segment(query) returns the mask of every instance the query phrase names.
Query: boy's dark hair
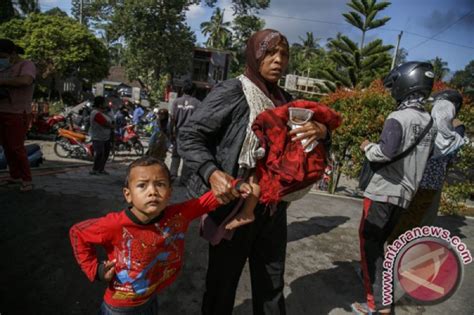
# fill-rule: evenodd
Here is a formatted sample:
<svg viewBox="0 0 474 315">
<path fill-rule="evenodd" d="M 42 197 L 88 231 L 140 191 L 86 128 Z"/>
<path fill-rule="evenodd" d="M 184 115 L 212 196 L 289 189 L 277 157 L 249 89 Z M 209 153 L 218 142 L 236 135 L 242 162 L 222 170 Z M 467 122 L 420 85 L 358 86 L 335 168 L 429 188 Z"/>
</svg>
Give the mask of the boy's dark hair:
<svg viewBox="0 0 474 315">
<path fill-rule="evenodd" d="M 158 165 L 162 167 L 164 169 L 168 179 L 170 186 L 171 184 L 171 177 L 170 172 L 166 164 L 162 161 L 153 157 L 149 156 L 144 156 L 134 161 L 128 166 L 126 174 L 126 178 L 124 183 L 124 187 L 128 187 L 130 174 L 132 169 L 136 167 L 145 166 Z"/>
<path fill-rule="evenodd" d="M 95 108 L 99 108 L 104 107 L 105 103 L 106 102 L 104 97 L 102 96 L 96 96 L 94 99 L 93 103 L 93 107 Z"/>
</svg>

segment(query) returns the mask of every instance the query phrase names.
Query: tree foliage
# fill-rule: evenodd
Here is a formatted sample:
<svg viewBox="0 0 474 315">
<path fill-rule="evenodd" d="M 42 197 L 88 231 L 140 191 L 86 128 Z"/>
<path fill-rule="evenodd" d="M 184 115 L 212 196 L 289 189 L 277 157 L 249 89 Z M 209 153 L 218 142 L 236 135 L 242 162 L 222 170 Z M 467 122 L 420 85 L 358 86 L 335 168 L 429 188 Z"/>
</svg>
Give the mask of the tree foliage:
<svg viewBox="0 0 474 315">
<path fill-rule="evenodd" d="M 474 60 L 471 60 L 467 66 L 462 70 L 456 71 L 453 76 L 453 77 L 450 82 L 452 85 L 459 89 L 462 89 L 465 93 L 470 94 L 471 98 L 474 98 Z"/>
<path fill-rule="evenodd" d="M 0 36 L 13 40 L 25 49 L 25 56 L 35 62 L 39 73 L 44 79 L 52 76 L 66 77 L 74 74 L 79 78 L 89 81 L 95 81 L 100 80 L 108 74 L 108 53 L 103 44 L 86 28 L 68 17 L 42 14 L 31 14 L 25 20 L 15 19 L 0 25 Z"/>
<path fill-rule="evenodd" d="M 432 58 L 431 62 L 433 66 L 433 70 L 435 77 L 435 81 L 442 81 L 445 76 L 451 71 L 448 67 L 448 63 L 444 61 L 439 57 L 437 57 L 433 59 Z"/>
<path fill-rule="evenodd" d="M 248 40 L 252 34 L 264 28 L 265 24 L 264 20 L 254 15 L 250 14 L 239 14 L 235 16 L 232 25 L 233 38 L 231 50 L 233 53 L 233 59 L 231 65 L 230 77 L 234 77 L 241 74 L 244 70 L 245 60 L 244 51 Z"/>
<path fill-rule="evenodd" d="M 332 149 L 335 159 L 341 167 L 340 171 L 351 177 L 357 177 L 363 160 L 363 154 L 359 148 L 363 140 L 368 139 L 376 143 L 383 128 L 383 124 L 386 116 L 397 107 L 395 102 L 388 92 L 385 90 L 381 81 L 375 81 L 367 88 L 362 89 L 358 88 L 351 90 L 343 89 L 339 89 L 320 100 L 342 114 L 343 119 L 343 123 L 335 132 L 332 139 Z"/>
<path fill-rule="evenodd" d="M 380 27 L 386 24 L 391 18 L 389 17 L 384 17 L 380 19 L 375 18 L 378 13 L 387 7 L 392 3 L 388 2 L 381 2 L 377 3 L 376 0 L 352 0 L 346 4 L 354 10 L 347 13 L 343 13 L 345 20 L 350 24 L 354 26 L 362 31 L 362 38 L 360 44 L 360 48 L 361 50 L 364 46 L 365 35 L 368 30 Z"/>
<path fill-rule="evenodd" d="M 212 16 L 210 21 L 203 22 L 200 26 L 202 34 L 205 36 L 209 35 L 206 43 L 206 47 L 221 49 L 227 49 L 231 47 L 232 41 L 232 33 L 230 29 L 231 23 L 229 22 L 224 22 L 224 11 L 221 11 L 220 8 L 216 8 Z"/>
<path fill-rule="evenodd" d="M 152 100 L 157 101 L 161 93 L 159 85 L 162 76 L 181 74 L 190 70 L 193 49 L 195 40 L 195 36 L 186 23 L 186 11 L 191 4 L 199 1 L 178 0 L 168 1 L 145 0 L 141 1 L 120 1 L 98 0 L 92 4 L 93 23 L 101 23 L 106 32 L 109 45 L 116 43 L 123 43 L 123 61 L 130 79 L 137 79 L 151 92 Z M 212 4 L 213 0 L 208 2 Z"/>
<path fill-rule="evenodd" d="M 390 18 L 386 17 L 379 19 L 375 19 L 376 15 L 390 4 L 389 2 L 383 2 L 377 3 L 376 0 L 351 0 L 347 5 L 356 11 L 342 14 L 348 22 L 358 28 L 362 31 L 362 38 L 359 45 L 348 37 L 339 33 L 336 38 L 330 40 L 328 44 L 330 57 L 336 65 L 336 68 L 328 67 L 322 73 L 324 78 L 331 81 L 338 87 L 342 86 L 350 88 L 354 88 L 360 86 L 364 87 L 369 85 L 375 78 L 384 76 L 389 71 L 391 58 L 388 52 L 394 47 L 391 45 L 383 45 L 382 40 L 378 39 L 364 45 L 365 35 L 367 31 L 384 25 Z"/>
<path fill-rule="evenodd" d="M 15 1 L 9 0 L 0 0 L 0 24 L 8 21 L 15 18 L 23 17 L 30 13 L 39 13 L 39 4 L 37 0 L 19 0 Z"/>
</svg>

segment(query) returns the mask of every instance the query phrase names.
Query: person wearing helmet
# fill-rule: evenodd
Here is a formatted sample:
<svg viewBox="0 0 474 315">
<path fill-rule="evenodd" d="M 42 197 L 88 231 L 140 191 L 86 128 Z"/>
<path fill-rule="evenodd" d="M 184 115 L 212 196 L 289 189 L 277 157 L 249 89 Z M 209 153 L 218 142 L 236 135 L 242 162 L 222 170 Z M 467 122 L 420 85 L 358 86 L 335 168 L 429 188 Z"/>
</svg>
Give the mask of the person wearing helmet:
<svg viewBox="0 0 474 315">
<path fill-rule="evenodd" d="M 432 122 L 430 115 L 424 108 L 425 102 L 431 92 L 434 80 L 433 67 L 430 63 L 422 62 L 407 62 L 393 69 L 384 80 L 384 86 L 391 90 L 391 96 L 396 100 L 397 106 L 396 110 L 387 117 L 378 143 L 372 143 L 365 139 L 359 148 L 364 151 L 366 159 L 373 165 L 383 166 L 378 167 L 364 191 L 363 213 L 359 230 L 361 258 L 361 264 L 367 304 L 353 303 L 352 308 L 357 314 L 365 314 L 375 312 L 390 314 L 393 305 L 383 305 L 382 278 L 384 255 L 384 246 L 403 210 L 407 209 L 418 188 L 424 170 L 433 145 L 436 128 L 431 126 Z"/>
<path fill-rule="evenodd" d="M 453 159 L 460 148 L 468 142 L 468 138 L 464 136 L 464 126 L 456 117 L 460 110 L 463 100 L 462 95 L 456 90 L 447 89 L 433 94 L 434 101 L 431 115 L 437 127 L 437 132 L 435 140 L 434 154 L 430 158 L 424 171 L 420 186 L 407 211 L 403 213 L 397 225 L 389 238 L 389 244 L 406 231 L 418 226 L 433 225 L 436 218 L 441 197 L 441 193 L 446 175 L 448 165 Z"/>
</svg>

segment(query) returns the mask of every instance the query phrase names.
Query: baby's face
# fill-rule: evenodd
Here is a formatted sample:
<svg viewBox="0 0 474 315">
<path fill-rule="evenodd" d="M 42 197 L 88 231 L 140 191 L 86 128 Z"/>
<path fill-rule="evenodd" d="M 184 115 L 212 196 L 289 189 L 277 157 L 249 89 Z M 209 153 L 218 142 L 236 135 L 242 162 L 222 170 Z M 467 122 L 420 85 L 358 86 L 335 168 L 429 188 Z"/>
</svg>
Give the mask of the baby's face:
<svg viewBox="0 0 474 315">
<path fill-rule="evenodd" d="M 158 165 L 152 165 L 148 166 L 138 166 L 133 168 L 130 172 L 128 187 L 124 188 L 124 195 L 127 202 L 133 205 L 132 212 L 143 222 L 149 221 L 159 215 L 167 206 L 172 191 L 168 174 L 162 166 Z"/>
</svg>

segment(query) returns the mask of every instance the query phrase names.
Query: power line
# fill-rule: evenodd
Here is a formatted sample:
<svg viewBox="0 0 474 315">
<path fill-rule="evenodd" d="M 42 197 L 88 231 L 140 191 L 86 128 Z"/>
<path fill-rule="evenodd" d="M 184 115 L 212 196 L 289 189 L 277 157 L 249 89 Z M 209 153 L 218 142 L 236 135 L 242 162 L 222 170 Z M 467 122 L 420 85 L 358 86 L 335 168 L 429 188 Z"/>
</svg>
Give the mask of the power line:
<svg viewBox="0 0 474 315">
<path fill-rule="evenodd" d="M 447 30 L 465 18 L 470 15 L 474 12 L 474 10 L 471 10 L 466 14 L 461 17 L 452 23 L 448 25 L 440 31 L 435 34 L 429 38 L 421 42 L 409 49 L 410 50 L 412 50 L 422 45 L 431 40 L 434 40 L 434 38 Z"/>
<path fill-rule="evenodd" d="M 390 28 L 380 27 L 378 30 L 394 32 L 398 33 L 402 31 L 405 33 L 427 39 L 451 45 L 470 49 L 474 49 L 474 47 L 440 39 L 434 39 L 432 35 L 431 37 L 414 32 L 398 29 L 394 29 Z M 263 16 L 280 18 L 284 19 L 288 19 L 301 21 L 305 21 L 318 23 L 334 25 L 348 26 L 352 26 L 351 24 L 342 22 L 334 22 L 322 20 L 296 17 L 290 16 L 286 16 L 269 14 L 259 13 L 259 15 Z M 455 23 L 449 26 L 449 27 L 453 26 Z M 443 32 L 448 29 L 447 28 L 443 30 Z M 471 14 L 472 10 L 468 15 Z M 467 16 L 461 18 L 465 18 Z M 440 34 L 436 34 L 436 36 Z"/>
</svg>

